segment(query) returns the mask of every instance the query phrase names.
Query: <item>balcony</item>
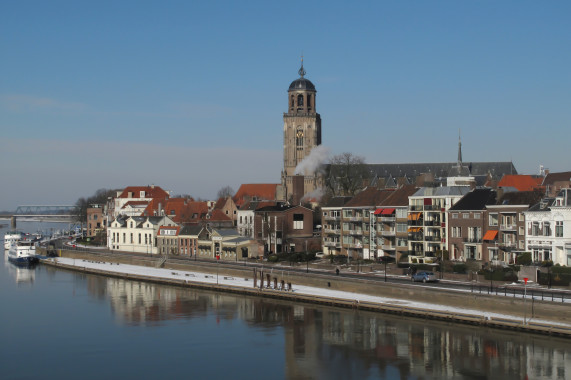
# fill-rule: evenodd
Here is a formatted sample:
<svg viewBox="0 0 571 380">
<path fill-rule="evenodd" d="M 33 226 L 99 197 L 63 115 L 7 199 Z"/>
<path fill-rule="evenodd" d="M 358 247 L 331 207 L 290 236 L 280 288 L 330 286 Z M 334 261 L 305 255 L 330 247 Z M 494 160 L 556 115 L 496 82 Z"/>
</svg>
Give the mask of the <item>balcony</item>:
<svg viewBox="0 0 571 380">
<path fill-rule="evenodd" d="M 422 234 L 408 234 L 408 240 L 411 241 L 419 241 L 419 242 L 424 240 Z"/>
<path fill-rule="evenodd" d="M 339 235 L 340 233 L 340 229 L 336 229 L 324 228 L 323 231 L 326 234 L 335 234 Z"/>
<path fill-rule="evenodd" d="M 343 220 L 346 221 L 357 222 L 361 222 L 362 220 L 362 218 L 361 217 L 353 216 L 351 217 L 344 217 Z"/>
<path fill-rule="evenodd" d="M 341 247 L 341 244 L 338 242 L 328 241 L 326 241 L 322 244 L 326 247 L 330 247 L 339 248 Z"/>
<path fill-rule="evenodd" d="M 476 238 L 472 237 L 470 238 L 465 238 L 462 240 L 466 243 L 482 243 L 482 238 Z"/>
<path fill-rule="evenodd" d="M 515 231 L 517 229 L 517 225 L 513 224 L 501 224 L 500 226 L 500 230 L 505 231 Z"/>
<path fill-rule="evenodd" d="M 396 217 L 394 215 L 392 216 L 382 216 L 381 215 L 380 220 L 386 222 L 391 222 L 396 221 Z"/>
<path fill-rule="evenodd" d="M 425 211 L 435 211 L 440 212 L 442 211 L 442 207 L 439 205 L 425 205 L 424 208 Z"/>
<path fill-rule="evenodd" d="M 408 225 L 411 226 L 423 226 L 424 224 L 422 219 L 418 220 L 408 220 Z"/>
<path fill-rule="evenodd" d="M 328 215 L 329 216 L 324 216 L 323 219 L 326 220 L 334 221 L 338 221 L 342 218 L 338 215 L 334 216 Z"/>
<path fill-rule="evenodd" d="M 425 241 L 430 242 L 441 242 L 441 239 L 443 239 L 439 236 L 425 236 L 424 239 Z"/>
<path fill-rule="evenodd" d="M 344 231 L 345 234 L 352 235 L 363 235 L 363 230 L 359 230 L 355 229 L 356 230 L 348 230 Z"/>
<path fill-rule="evenodd" d="M 396 248 L 396 246 L 392 245 L 382 245 L 382 249 L 385 251 L 394 251 Z"/>
<path fill-rule="evenodd" d="M 383 236 L 394 236 L 396 235 L 396 231 L 394 229 L 392 230 L 384 230 L 380 231 L 380 234 Z"/>
<path fill-rule="evenodd" d="M 441 226 L 441 222 L 438 220 L 425 220 L 424 223 L 425 226 L 434 226 L 439 227 Z"/>
<path fill-rule="evenodd" d="M 410 205 L 409 208 L 410 211 L 423 211 L 423 206 L 421 205 Z"/>
</svg>

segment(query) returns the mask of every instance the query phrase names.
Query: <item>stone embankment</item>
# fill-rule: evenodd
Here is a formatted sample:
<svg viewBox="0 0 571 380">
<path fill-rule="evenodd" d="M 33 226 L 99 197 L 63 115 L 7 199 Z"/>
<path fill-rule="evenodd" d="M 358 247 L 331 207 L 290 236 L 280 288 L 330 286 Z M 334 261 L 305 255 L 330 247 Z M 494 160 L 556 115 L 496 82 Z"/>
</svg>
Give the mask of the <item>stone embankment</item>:
<svg viewBox="0 0 571 380">
<path fill-rule="evenodd" d="M 365 279 L 346 278 L 328 273 L 307 275 L 302 273 L 289 271 L 285 268 L 264 266 L 256 268 L 259 277 L 262 271 L 264 279 L 270 274 L 271 281 L 291 283 L 295 291 L 298 285 L 353 294 L 355 297 L 328 297 L 321 295 L 319 291 L 314 294 L 303 294 L 274 289 L 270 287 L 234 286 L 193 281 L 186 278 L 162 278 L 113 272 L 99 269 L 84 268 L 45 261 L 49 265 L 96 274 L 173 285 L 215 290 L 294 301 L 404 315 L 409 316 L 537 333 L 571 338 L 571 308 L 568 303 L 562 303 L 507 297 L 456 291 L 443 288 L 379 282 Z M 218 276 L 253 278 L 253 267 L 228 266 L 221 264 L 187 261 L 181 262 L 168 260 L 162 264 L 163 268 L 212 274 L 218 272 Z M 84 260 L 95 260 L 156 268 L 160 263 L 158 258 L 123 255 L 104 255 L 62 250 L 60 256 Z M 387 298 L 390 302 L 356 301 L 357 295 L 367 295 Z M 424 305 L 420 307 L 416 304 L 411 307 L 411 302 Z M 426 307 L 428 303 L 439 307 Z M 488 313 L 493 313 L 494 317 L 487 317 Z"/>
</svg>

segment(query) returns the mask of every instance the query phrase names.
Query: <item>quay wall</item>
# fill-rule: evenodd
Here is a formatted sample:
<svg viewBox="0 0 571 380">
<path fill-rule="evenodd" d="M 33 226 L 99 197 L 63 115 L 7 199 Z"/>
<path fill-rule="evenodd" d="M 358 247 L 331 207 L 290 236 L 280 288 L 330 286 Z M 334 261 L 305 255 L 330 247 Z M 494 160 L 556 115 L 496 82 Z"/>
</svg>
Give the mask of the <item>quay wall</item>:
<svg viewBox="0 0 571 380">
<path fill-rule="evenodd" d="M 235 288 L 223 285 L 207 284 L 189 281 L 151 278 L 138 278 L 143 276 L 124 275 L 96 270 L 84 270 L 91 273 L 166 284 L 190 286 L 197 288 L 228 291 L 267 297 L 294 300 L 300 302 L 311 302 L 331 306 L 346 307 L 400 314 L 418 317 L 485 325 L 495 327 L 559 335 L 571 337 L 571 328 L 554 329 L 538 325 L 534 328 L 534 320 L 542 320 L 571 325 L 571 307 L 567 304 L 559 302 L 525 300 L 515 297 L 493 296 L 486 294 L 453 291 L 441 288 L 379 282 L 363 279 L 344 278 L 327 274 L 322 275 L 313 273 L 309 276 L 277 266 L 255 268 L 265 276 L 269 273 L 272 281 L 276 278 L 291 283 L 294 290 L 297 285 L 302 285 L 411 301 L 436 304 L 501 314 L 507 314 L 505 318 L 484 319 L 483 317 L 460 313 L 446 312 L 404 306 L 363 302 L 356 302 L 352 299 L 342 300 L 334 300 L 316 296 L 307 296 L 289 292 L 266 289 L 261 290 L 253 287 Z M 167 269 L 193 271 L 212 274 L 218 272 L 220 276 L 227 276 L 253 278 L 253 267 L 226 266 L 222 264 L 197 262 L 171 262 L 167 260 L 162 267 Z M 134 256 L 93 254 L 82 252 L 61 250 L 62 257 L 156 267 L 159 263 L 159 258 Z M 522 325 L 524 313 L 528 320 L 532 316 L 530 325 Z M 70 267 L 66 269 L 83 270 L 83 268 Z M 66 266 L 58 264 L 61 268 Z"/>
</svg>

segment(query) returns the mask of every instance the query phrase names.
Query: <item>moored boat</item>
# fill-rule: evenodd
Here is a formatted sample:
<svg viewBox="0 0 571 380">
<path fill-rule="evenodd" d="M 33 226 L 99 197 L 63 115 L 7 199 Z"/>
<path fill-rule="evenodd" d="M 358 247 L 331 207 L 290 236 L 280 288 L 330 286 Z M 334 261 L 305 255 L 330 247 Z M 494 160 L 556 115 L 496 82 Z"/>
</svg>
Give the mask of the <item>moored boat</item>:
<svg viewBox="0 0 571 380">
<path fill-rule="evenodd" d="M 25 235 L 21 232 L 12 230 L 14 231 L 8 231 L 4 236 L 4 248 L 9 250 L 11 246 L 19 241 Z"/>
<path fill-rule="evenodd" d="M 22 239 L 16 243 L 12 244 L 8 253 L 8 258 L 10 262 L 20 265 L 28 265 L 36 263 L 39 261 L 36 255 L 36 248 L 34 240 L 26 239 Z"/>
</svg>

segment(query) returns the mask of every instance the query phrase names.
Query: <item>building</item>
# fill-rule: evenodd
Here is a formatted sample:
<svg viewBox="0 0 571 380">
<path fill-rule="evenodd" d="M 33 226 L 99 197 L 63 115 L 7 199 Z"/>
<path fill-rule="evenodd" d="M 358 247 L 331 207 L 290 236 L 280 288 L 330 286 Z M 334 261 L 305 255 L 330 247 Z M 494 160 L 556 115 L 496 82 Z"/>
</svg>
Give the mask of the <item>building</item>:
<svg viewBox="0 0 571 380">
<path fill-rule="evenodd" d="M 513 264 L 516 262 L 517 255 L 525 251 L 525 217 L 524 213 L 533 205 L 540 201 L 542 197 L 542 191 L 538 189 L 531 191 L 520 191 L 504 192 L 500 188 L 497 193 L 501 194 L 498 199 L 497 204 L 493 205 L 487 205 L 485 218 L 486 222 L 486 231 L 483 238 L 484 248 L 489 253 L 484 252 L 484 256 L 494 265 Z"/>
<path fill-rule="evenodd" d="M 452 206 L 448 212 L 448 245 L 447 249 L 451 260 L 459 260 L 464 261 L 468 260 L 489 261 L 489 250 L 484 248 L 485 242 L 483 238 L 487 232 L 486 213 L 486 206 L 496 204 L 496 191 L 489 188 L 476 188 L 465 195 Z"/>
<path fill-rule="evenodd" d="M 385 198 L 374 212 L 373 225 L 372 231 L 375 231 L 376 236 L 380 238 L 380 249 L 377 250 L 377 255 L 381 257 L 389 257 L 398 262 L 402 256 L 408 253 L 408 207 L 409 197 L 418 191 L 417 187 L 413 185 L 404 185 L 396 189 Z"/>
<path fill-rule="evenodd" d="M 470 191 L 470 187 L 466 186 L 443 186 L 441 187 L 425 187 L 421 188 L 409 198 L 408 225 L 408 240 L 409 262 L 432 262 L 437 255 L 441 252 L 448 249 L 447 228 L 447 212 L 454 204 Z"/>
<path fill-rule="evenodd" d="M 166 200 L 170 197 L 169 193 L 158 186 L 150 185 L 152 186 L 129 186 L 122 190 L 117 192 L 117 195 L 109 205 L 109 216 L 114 219 L 120 215 L 139 216 L 146 210 L 149 203 L 154 200 L 158 206 L 162 205 L 164 207 Z M 147 215 L 159 215 L 156 213 L 150 213 Z"/>
<path fill-rule="evenodd" d="M 542 185 L 546 190 L 546 195 L 550 197 L 554 197 L 562 189 L 567 188 L 571 188 L 571 172 L 564 172 L 550 173 L 548 172 L 543 180 Z"/>
<path fill-rule="evenodd" d="M 325 255 L 341 255 L 343 251 L 341 241 L 342 241 L 341 228 L 341 218 L 343 210 L 343 206 L 350 201 L 352 197 L 346 196 L 341 196 L 339 197 L 334 197 L 327 202 L 325 206 L 323 206 L 321 210 L 322 214 L 321 221 L 322 219 L 322 248 Z"/>
<path fill-rule="evenodd" d="M 382 203 L 394 190 L 392 189 L 385 189 L 381 190 L 374 188 L 366 188 L 355 196 L 342 207 L 340 223 L 340 232 L 339 239 L 341 243 L 341 254 L 353 259 L 373 259 L 379 257 L 382 252 L 383 239 L 381 236 L 381 231 L 376 228 L 382 228 L 382 224 L 377 224 L 377 217 L 374 213 L 378 205 Z"/>
<path fill-rule="evenodd" d="M 202 228 L 198 235 L 197 244 L 197 257 L 202 258 L 215 259 L 225 261 L 236 261 L 245 260 L 249 258 L 260 256 L 260 248 L 255 240 L 240 236 L 234 229 L 218 229 Z"/>
<path fill-rule="evenodd" d="M 176 226 L 176 223 L 167 216 L 154 216 L 150 217 L 138 216 L 120 216 L 112 221 L 108 228 L 107 239 L 107 247 L 112 250 L 151 254 L 159 254 L 157 239 L 160 226 Z"/>
<path fill-rule="evenodd" d="M 321 144 L 321 119 L 320 114 L 316 112 L 316 90 L 314 84 L 305 77 L 306 73 L 304 69 L 302 60 L 301 67 L 298 72 L 300 77 L 291 83 L 288 90 L 287 111 L 283 116 L 283 129 L 284 163 L 282 174 L 282 184 L 285 190 L 285 200 L 289 201 L 293 193 L 293 175 L 304 175 L 303 188 L 303 195 L 314 191 L 322 186 L 322 177 L 315 171 L 316 165 L 311 168 L 307 167 L 298 172 L 296 170 L 302 161 L 309 156 L 313 149 Z"/>
<path fill-rule="evenodd" d="M 95 237 L 101 234 L 106 230 L 107 226 L 106 219 L 104 213 L 104 206 L 100 204 L 92 204 L 87 209 L 87 237 Z"/>
<path fill-rule="evenodd" d="M 538 203 L 531 207 L 524 213 L 526 226 L 526 251 L 531 252 L 533 262 L 540 264 L 541 262 L 550 260 L 555 264 L 571 266 L 571 189 L 562 188 L 555 197 L 548 197 L 544 198 Z"/>
<path fill-rule="evenodd" d="M 256 239 L 264 244 L 264 254 L 269 253 L 302 252 L 309 250 L 318 250 L 320 246 L 320 236 L 314 237 L 313 215 L 314 211 L 303 206 L 289 206 L 279 202 L 277 205 L 259 208 L 255 210 L 254 225 L 254 234 Z"/>
</svg>

